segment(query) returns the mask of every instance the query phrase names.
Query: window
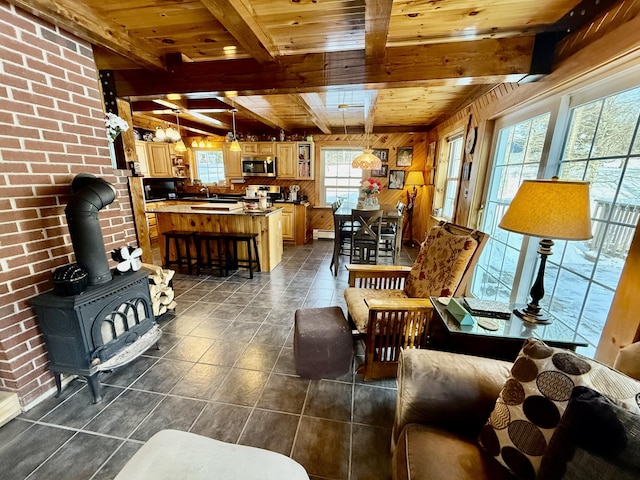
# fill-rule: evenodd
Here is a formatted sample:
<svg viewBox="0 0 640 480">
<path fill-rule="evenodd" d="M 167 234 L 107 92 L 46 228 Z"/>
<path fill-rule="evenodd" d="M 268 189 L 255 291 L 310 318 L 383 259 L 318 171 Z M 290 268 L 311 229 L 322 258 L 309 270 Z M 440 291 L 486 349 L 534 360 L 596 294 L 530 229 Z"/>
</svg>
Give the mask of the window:
<svg viewBox="0 0 640 480">
<path fill-rule="evenodd" d="M 205 184 L 211 184 L 225 180 L 225 174 L 222 150 L 195 150 L 196 166 L 197 177 Z"/>
<path fill-rule="evenodd" d="M 523 180 L 537 178 L 549 122 L 550 114 L 546 113 L 499 129 L 490 181 L 481 230 L 491 235 L 476 267 L 472 283 L 472 292 L 476 297 L 509 302 L 515 279 L 518 278 L 516 272 L 522 244 L 522 235 L 508 232 L 499 228 L 498 225 Z"/>
<path fill-rule="evenodd" d="M 555 174 L 564 179 L 586 180 L 591 182 L 591 202 L 593 239 L 581 242 L 555 240 L 552 255 L 548 258 L 544 278 L 545 296 L 540 303 L 554 321 L 546 329 L 572 331 L 576 339 L 588 343 L 588 347 L 579 349 L 580 353 L 592 356 L 599 342 L 640 215 L 640 88 L 637 84 L 637 74 L 629 74 L 616 78 L 608 78 L 599 85 L 584 87 L 571 95 L 558 98 L 549 113 L 509 123 L 507 118 L 497 121 L 495 145 L 481 228 L 491 235 L 476 268 L 471 288 L 472 294 L 478 297 L 506 301 L 522 306 L 529 300 L 529 291 L 538 268 L 537 239 L 506 232 L 496 227 L 523 179 L 549 177 Z"/>
<path fill-rule="evenodd" d="M 460 176 L 462 155 L 462 135 L 449 139 L 448 150 L 448 156 L 447 177 L 445 183 L 444 201 L 443 205 L 442 216 L 448 220 L 452 220 L 454 216 Z"/>
<path fill-rule="evenodd" d="M 328 205 L 340 199 L 350 206 L 355 207 L 358 200 L 360 185 L 362 178 L 362 170 L 351 167 L 352 159 L 363 152 L 360 149 L 330 148 L 324 148 L 321 150 L 322 172 L 321 203 Z"/>
<path fill-rule="evenodd" d="M 591 208 L 593 240 L 579 242 L 555 241 L 554 254 L 548 260 L 545 275 L 546 298 L 555 321 L 564 323 L 590 344 L 593 352 L 600 338 L 640 215 L 640 87 L 638 87 L 583 103 L 572 107 L 559 168 L 559 177 L 590 181 Z"/>
</svg>

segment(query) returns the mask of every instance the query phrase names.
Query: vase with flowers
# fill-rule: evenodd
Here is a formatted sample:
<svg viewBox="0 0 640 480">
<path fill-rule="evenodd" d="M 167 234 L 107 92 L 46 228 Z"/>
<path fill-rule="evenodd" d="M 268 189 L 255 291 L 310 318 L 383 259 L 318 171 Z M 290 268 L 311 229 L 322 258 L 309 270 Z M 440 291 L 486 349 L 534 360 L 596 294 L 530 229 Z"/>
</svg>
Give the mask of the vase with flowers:
<svg viewBox="0 0 640 480">
<path fill-rule="evenodd" d="M 382 188 L 381 182 L 372 178 L 361 181 L 361 187 L 360 191 L 364 196 L 361 207 L 363 209 L 371 210 L 375 210 L 380 208 L 377 196 L 381 192 Z"/>
<path fill-rule="evenodd" d="M 118 168 L 115 148 L 114 143 L 115 139 L 123 132 L 129 130 L 129 124 L 124 119 L 113 113 L 110 112 L 105 115 L 105 125 L 108 139 L 109 153 L 113 168 Z"/>
</svg>

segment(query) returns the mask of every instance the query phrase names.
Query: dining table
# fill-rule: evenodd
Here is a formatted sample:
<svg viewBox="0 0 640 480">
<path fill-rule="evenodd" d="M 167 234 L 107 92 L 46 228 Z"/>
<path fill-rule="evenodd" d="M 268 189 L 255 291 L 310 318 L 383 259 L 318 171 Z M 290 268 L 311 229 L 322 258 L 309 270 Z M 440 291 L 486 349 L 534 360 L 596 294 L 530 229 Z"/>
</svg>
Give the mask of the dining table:
<svg viewBox="0 0 640 480">
<path fill-rule="evenodd" d="M 398 264 L 402 243 L 402 230 L 403 214 L 399 212 L 396 206 L 391 204 L 380 204 L 379 207 L 382 211 L 382 220 L 383 224 L 391 225 L 395 225 L 395 247 L 393 253 L 393 265 Z M 352 217 L 352 212 L 355 208 L 347 204 L 343 204 L 333 213 L 334 217 L 334 225 L 339 225 L 345 222 L 351 221 Z M 332 263 L 334 276 L 338 275 L 340 255 L 340 237 L 339 232 L 335 232 L 334 238 L 333 259 Z"/>
</svg>

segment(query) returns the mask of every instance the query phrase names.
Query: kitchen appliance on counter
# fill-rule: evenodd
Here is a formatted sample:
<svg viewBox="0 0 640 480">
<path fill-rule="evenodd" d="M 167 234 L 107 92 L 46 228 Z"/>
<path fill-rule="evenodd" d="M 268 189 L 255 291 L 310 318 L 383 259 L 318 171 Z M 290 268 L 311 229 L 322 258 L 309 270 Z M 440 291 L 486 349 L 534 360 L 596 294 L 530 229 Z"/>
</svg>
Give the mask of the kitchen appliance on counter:
<svg viewBox="0 0 640 480">
<path fill-rule="evenodd" d="M 251 157 L 241 157 L 242 174 L 245 177 L 255 176 L 276 177 L 276 157 L 272 156 L 253 156 Z"/>
<path fill-rule="evenodd" d="M 250 199 L 258 199 L 259 202 L 266 207 L 259 207 L 261 208 L 265 208 L 272 205 L 276 200 L 280 199 L 281 195 L 280 186 L 270 185 L 248 185 L 246 188 L 246 197 Z"/>
</svg>

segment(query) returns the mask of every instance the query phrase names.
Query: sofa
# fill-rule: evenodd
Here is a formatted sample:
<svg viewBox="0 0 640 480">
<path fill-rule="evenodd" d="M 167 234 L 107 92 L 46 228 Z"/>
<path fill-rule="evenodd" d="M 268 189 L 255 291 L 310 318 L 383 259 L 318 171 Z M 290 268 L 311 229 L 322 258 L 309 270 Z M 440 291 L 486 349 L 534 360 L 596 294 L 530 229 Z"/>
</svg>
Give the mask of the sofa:
<svg viewBox="0 0 640 480">
<path fill-rule="evenodd" d="M 570 352 L 548 347 L 540 340 L 528 339 L 515 363 L 491 359 L 424 349 L 403 350 L 398 363 L 398 392 L 392 436 L 392 479 L 397 480 L 473 480 L 589 478 L 605 479 L 640 478 L 640 411 L 637 404 L 640 399 L 640 383 L 608 367 Z M 526 455 L 504 442 L 511 440 L 499 437 L 510 430 L 499 425 L 508 421 L 524 423 L 520 406 L 530 406 L 543 399 L 548 413 L 537 420 L 544 428 L 535 427 L 545 448 L 533 453 L 531 443 Z M 597 445 L 593 448 L 575 444 L 581 438 L 590 437 L 582 433 L 566 436 L 576 425 L 597 424 L 597 417 L 602 417 L 602 431 L 595 435 Z M 545 380 L 551 378 L 555 388 L 559 379 L 573 381 L 568 391 L 572 394 L 559 395 L 555 403 L 544 398 L 536 388 L 544 390 Z M 589 391 L 589 402 L 595 395 L 608 411 L 580 409 L 579 399 L 584 397 L 585 391 Z M 625 365 L 640 365 L 640 346 L 625 356 Z M 598 454 L 597 450 L 616 443 L 615 435 L 624 439 L 615 453 Z M 612 425 L 627 427 L 615 431 L 613 442 L 606 430 Z M 609 390 L 613 384 L 614 400 L 593 390 Z M 574 368 L 568 374 L 555 371 L 557 365 Z M 611 413 L 612 408 L 621 410 L 619 423 Z M 521 399 L 515 400 L 517 391 L 523 394 Z"/>
</svg>

